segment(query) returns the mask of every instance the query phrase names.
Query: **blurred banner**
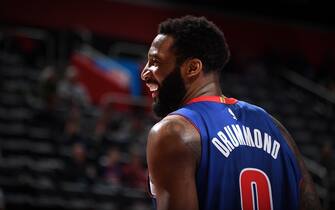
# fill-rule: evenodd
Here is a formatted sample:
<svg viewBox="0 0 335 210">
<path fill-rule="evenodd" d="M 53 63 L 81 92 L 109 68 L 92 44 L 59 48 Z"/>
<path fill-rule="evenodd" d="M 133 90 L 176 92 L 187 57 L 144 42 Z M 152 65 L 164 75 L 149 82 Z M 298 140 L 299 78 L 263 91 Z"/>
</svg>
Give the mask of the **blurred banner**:
<svg viewBox="0 0 335 210">
<path fill-rule="evenodd" d="M 77 67 L 80 81 L 85 85 L 90 96 L 91 100 L 94 104 L 99 104 L 103 98 L 111 94 L 127 94 L 134 97 L 142 95 L 142 87 L 140 79 L 140 70 L 141 66 L 139 62 L 125 58 L 111 58 L 100 53 L 89 46 L 85 46 L 81 51 L 74 52 L 71 59 L 72 64 Z"/>
</svg>

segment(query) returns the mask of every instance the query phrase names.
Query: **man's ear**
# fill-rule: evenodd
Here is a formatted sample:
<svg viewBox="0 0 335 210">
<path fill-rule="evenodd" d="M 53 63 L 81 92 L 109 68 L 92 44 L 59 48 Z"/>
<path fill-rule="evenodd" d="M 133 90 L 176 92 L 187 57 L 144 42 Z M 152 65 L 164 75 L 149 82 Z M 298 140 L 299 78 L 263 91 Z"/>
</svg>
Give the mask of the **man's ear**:
<svg viewBox="0 0 335 210">
<path fill-rule="evenodd" d="M 184 64 L 184 69 L 185 67 L 184 73 L 187 78 L 192 78 L 198 75 L 199 75 L 202 70 L 203 66 L 201 60 L 196 58 L 195 58 L 187 60 Z"/>
</svg>

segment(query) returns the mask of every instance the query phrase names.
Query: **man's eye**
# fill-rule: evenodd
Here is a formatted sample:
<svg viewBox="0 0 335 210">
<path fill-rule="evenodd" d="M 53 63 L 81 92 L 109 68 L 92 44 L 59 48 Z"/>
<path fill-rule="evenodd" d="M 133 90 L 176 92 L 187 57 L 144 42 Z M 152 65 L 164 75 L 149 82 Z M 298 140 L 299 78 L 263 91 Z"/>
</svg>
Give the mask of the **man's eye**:
<svg viewBox="0 0 335 210">
<path fill-rule="evenodd" d="M 159 63 L 158 60 L 154 59 L 153 61 L 152 59 L 152 65 L 154 66 L 158 66 Z"/>
</svg>

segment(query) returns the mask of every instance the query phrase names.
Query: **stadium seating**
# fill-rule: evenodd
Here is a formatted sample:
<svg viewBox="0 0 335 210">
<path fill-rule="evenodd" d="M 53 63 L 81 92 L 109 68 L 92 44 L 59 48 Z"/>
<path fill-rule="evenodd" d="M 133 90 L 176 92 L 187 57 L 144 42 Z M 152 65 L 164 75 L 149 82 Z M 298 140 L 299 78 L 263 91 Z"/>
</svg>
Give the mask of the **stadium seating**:
<svg viewBox="0 0 335 210">
<path fill-rule="evenodd" d="M 64 139 L 64 125 L 65 121 L 42 114 L 43 106 L 37 98 L 35 92 L 38 87 L 41 70 L 28 67 L 17 61 L 13 62 L 2 59 L 0 74 L 1 81 L 0 90 L 0 188 L 4 191 L 6 206 L 10 209 L 128 209 L 148 209 L 150 205 L 150 200 L 144 189 L 134 188 L 122 185 L 107 184 L 98 177 L 91 182 L 69 181 L 62 176 L 71 155 L 71 147 Z M 314 96 L 279 76 L 266 75 L 262 77 L 252 76 L 254 72 L 240 73 L 226 73 L 222 80 L 222 85 L 225 95 L 247 101 L 259 105 L 279 119 L 288 129 L 296 140 L 304 156 L 315 163 L 314 167 L 324 168 L 317 163 L 322 158 L 320 153 L 323 142 L 332 140 L 335 135 L 335 118 L 327 115 L 322 108 L 324 104 Z M 105 143 L 118 146 L 121 150 L 123 163 L 129 161 L 129 148 L 134 140 L 128 123 L 121 122 L 131 122 L 131 115 L 124 113 L 116 119 L 117 123 L 112 127 Z M 101 111 L 98 107 L 89 107 L 82 116 L 82 126 L 90 127 L 94 126 Z M 324 191 L 322 198 L 324 202 L 331 194 L 325 184 L 324 175 L 312 174 L 320 189 Z M 145 138 L 147 130 L 153 123 L 151 116 L 147 116 L 148 120 L 143 120 L 144 128 L 140 134 L 136 134 L 141 139 L 136 141 L 145 145 Z M 97 166 L 104 152 L 100 151 L 96 152 L 92 146 L 89 150 L 89 157 Z M 66 116 L 66 110 L 59 106 L 55 111 L 58 117 Z M 335 197 L 331 197 L 331 204 L 335 204 Z M 330 190 L 334 191 L 334 186 L 332 182 Z M 91 135 L 85 129 L 85 135 Z M 325 177 L 333 182 L 330 176 Z M 145 161 L 143 156 L 143 165 Z"/>
</svg>

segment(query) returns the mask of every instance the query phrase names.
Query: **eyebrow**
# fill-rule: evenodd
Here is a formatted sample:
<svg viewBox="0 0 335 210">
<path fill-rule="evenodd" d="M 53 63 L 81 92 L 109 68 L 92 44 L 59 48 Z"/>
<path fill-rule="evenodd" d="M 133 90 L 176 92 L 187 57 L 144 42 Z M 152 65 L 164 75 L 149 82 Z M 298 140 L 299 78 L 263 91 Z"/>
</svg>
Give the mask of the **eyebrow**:
<svg viewBox="0 0 335 210">
<path fill-rule="evenodd" d="M 154 58 L 156 59 L 159 60 L 161 59 L 158 54 L 158 53 L 153 54 L 151 53 L 152 54 L 148 53 L 148 58 L 151 58 L 149 59 Z"/>
</svg>

